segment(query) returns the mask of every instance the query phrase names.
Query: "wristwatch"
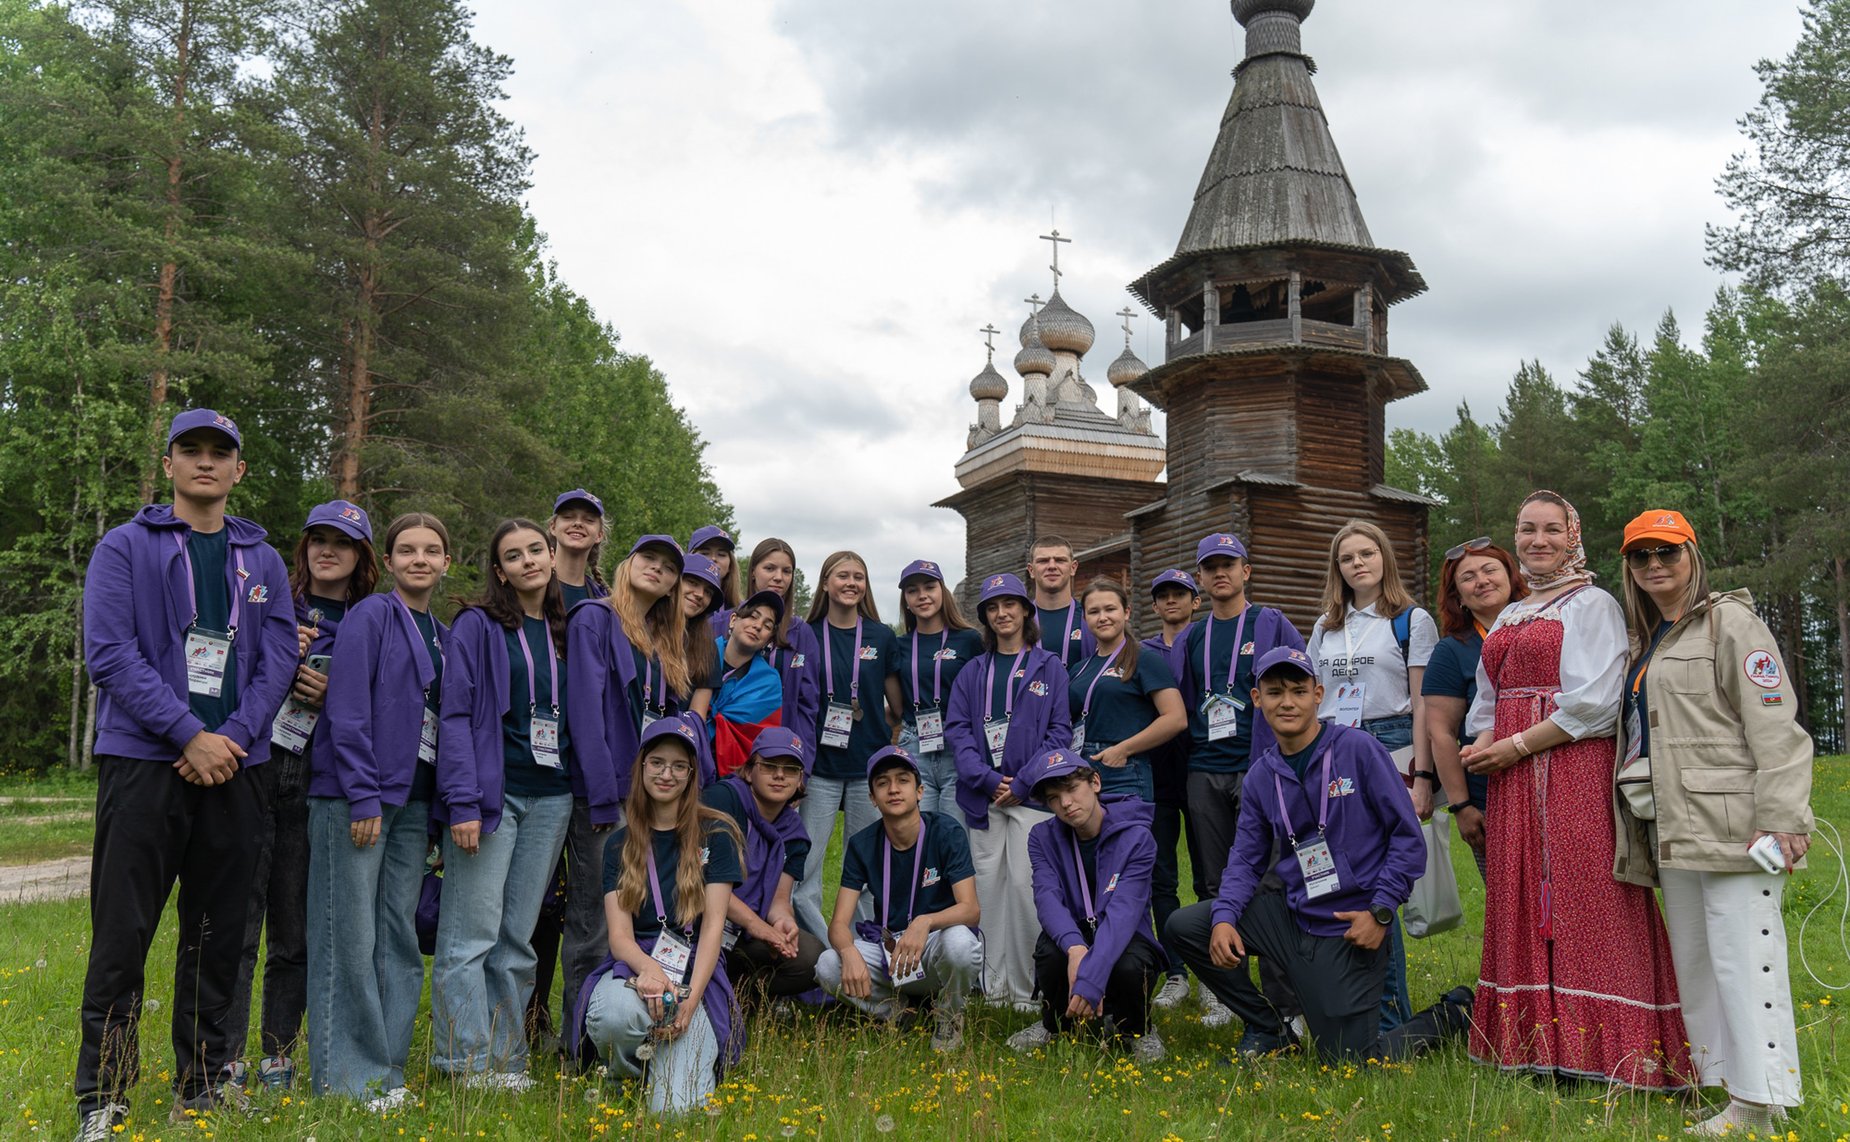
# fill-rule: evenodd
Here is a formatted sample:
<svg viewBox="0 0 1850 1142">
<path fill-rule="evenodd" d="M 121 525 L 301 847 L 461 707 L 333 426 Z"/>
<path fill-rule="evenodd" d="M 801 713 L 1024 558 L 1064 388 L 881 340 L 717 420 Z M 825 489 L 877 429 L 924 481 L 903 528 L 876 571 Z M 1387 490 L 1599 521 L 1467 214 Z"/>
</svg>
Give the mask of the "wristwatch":
<svg viewBox="0 0 1850 1142">
<path fill-rule="evenodd" d="M 1445 806 L 1446 811 L 1454 815 L 1467 808 L 1475 809 L 1481 813 L 1483 812 L 1483 807 L 1473 799 L 1466 799 L 1468 800 Z"/>
<path fill-rule="evenodd" d="M 1382 906 L 1371 906 L 1370 911 L 1377 923 L 1384 927 L 1389 926 L 1394 919 L 1395 913 L 1393 909 Z"/>
<path fill-rule="evenodd" d="M 1435 771 L 1429 770 L 1418 770 L 1413 773 L 1413 777 L 1417 779 L 1424 779 L 1431 782 L 1435 785 L 1439 785 L 1439 778 Z"/>
</svg>

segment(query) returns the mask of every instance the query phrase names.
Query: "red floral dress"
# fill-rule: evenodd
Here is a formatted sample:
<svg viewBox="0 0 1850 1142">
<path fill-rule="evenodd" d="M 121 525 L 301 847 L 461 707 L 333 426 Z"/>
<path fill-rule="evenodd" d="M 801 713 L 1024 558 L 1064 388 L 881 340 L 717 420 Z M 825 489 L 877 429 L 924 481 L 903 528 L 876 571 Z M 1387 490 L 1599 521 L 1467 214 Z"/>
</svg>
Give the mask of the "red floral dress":
<svg viewBox="0 0 1850 1142">
<path fill-rule="evenodd" d="M 1611 810 L 1615 741 L 1602 736 L 1540 752 L 1490 777 L 1486 816 L 1497 824 L 1489 831 L 1485 931 L 1469 1046 L 1471 1058 L 1511 1070 L 1527 1070 L 1656 1089 L 1682 1089 L 1692 1072 L 1667 936 L 1652 892 L 1613 879 L 1615 841 Z M 1495 629 L 1483 645 L 1483 667 L 1496 692 L 1494 736 L 1500 740 L 1535 725 L 1554 711 L 1559 698 L 1564 627 L 1556 605 L 1550 603 L 1533 618 Z"/>
</svg>

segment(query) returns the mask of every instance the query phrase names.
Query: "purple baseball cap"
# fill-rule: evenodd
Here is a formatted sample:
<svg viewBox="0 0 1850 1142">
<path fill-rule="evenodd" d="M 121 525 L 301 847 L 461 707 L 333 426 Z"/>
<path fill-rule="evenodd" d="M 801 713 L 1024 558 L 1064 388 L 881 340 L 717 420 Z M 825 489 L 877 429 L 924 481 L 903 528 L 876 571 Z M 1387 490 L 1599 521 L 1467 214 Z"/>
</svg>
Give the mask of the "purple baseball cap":
<svg viewBox="0 0 1850 1142">
<path fill-rule="evenodd" d="M 1172 568 L 1162 572 L 1152 581 L 1151 588 L 1152 597 L 1162 587 L 1170 584 L 1181 586 L 1192 594 L 1200 595 L 1199 589 L 1195 579 L 1183 570 Z"/>
<path fill-rule="evenodd" d="M 1016 575 L 1008 573 L 1000 573 L 988 576 L 984 579 L 978 603 L 979 616 L 984 605 L 994 599 L 1006 597 L 1017 597 L 1032 607 L 1033 601 L 1020 579 Z"/>
<path fill-rule="evenodd" d="M 925 560 L 914 560 L 905 567 L 899 579 L 899 585 L 903 587 L 907 580 L 916 577 L 926 577 L 942 583 L 944 579 L 942 571 L 938 564 Z"/>
<path fill-rule="evenodd" d="M 870 786 L 880 771 L 896 766 L 901 766 L 910 770 L 917 776 L 920 772 L 916 761 L 909 752 L 898 746 L 890 745 L 881 748 L 869 757 L 867 768 L 867 778 Z"/>
<path fill-rule="evenodd" d="M 1311 678 L 1316 679 L 1315 666 L 1304 651 L 1288 646 L 1280 646 L 1272 649 L 1260 658 L 1254 667 L 1254 679 L 1258 680 L 1275 669 L 1293 670 Z"/>
<path fill-rule="evenodd" d="M 1093 771 L 1090 762 L 1072 750 L 1055 749 L 1038 754 L 1018 773 L 1018 780 L 1033 794 L 1037 794 L 1039 787 L 1043 782 L 1076 773 Z"/>
<path fill-rule="evenodd" d="M 714 540 L 721 540 L 729 551 L 734 549 L 736 545 L 732 536 L 722 528 L 716 525 L 706 525 L 694 531 L 687 546 L 689 551 L 696 549 Z"/>
<path fill-rule="evenodd" d="M 240 430 L 232 419 L 209 408 L 187 409 L 176 415 L 170 425 L 167 440 L 169 446 L 184 433 L 200 429 L 211 429 L 229 437 L 237 448 L 242 448 L 242 439 Z"/>
<path fill-rule="evenodd" d="M 673 537 L 659 534 L 649 534 L 638 537 L 628 554 L 633 555 L 647 547 L 661 548 L 672 554 L 678 572 L 686 567 L 686 554 Z"/>
<path fill-rule="evenodd" d="M 577 488 L 559 495 L 555 501 L 554 510 L 555 515 L 566 505 L 575 501 L 581 501 L 592 507 L 601 519 L 605 514 L 605 509 L 601 501 L 597 496 L 585 489 Z"/>
<path fill-rule="evenodd" d="M 369 517 L 365 511 L 356 505 L 344 500 L 335 500 L 318 505 L 311 510 L 303 527 L 304 532 L 317 526 L 330 526 L 353 539 L 373 543 L 373 534 Z"/>
<path fill-rule="evenodd" d="M 790 729 L 779 726 L 773 726 L 762 730 L 755 740 L 751 752 L 753 756 L 767 759 L 776 757 L 794 760 L 801 764 L 807 776 L 812 762 L 806 755 L 801 738 Z"/>
<path fill-rule="evenodd" d="M 664 738 L 675 738 L 685 745 L 696 760 L 696 770 L 700 753 L 697 731 L 690 714 L 665 716 L 648 724 L 642 732 L 639 743 L 639 755 L 653 743 Z"/>
<path fill-rule="evenodd" d="M 699 618 L 709 615 L 724 604 L 723 588 L 718 570 L 717 564 L 705 556 L 689 551 L 684 557 L 682 576 L 686 578 L 691 577 L 711 587 L 712 595 Z"/>
<path fill-rule="evenodd" d="M 734 616 L 745 610 L 762 606 L 767 606 L 773 609 L 777 621 L 781 621 L 785 612 L 785 603 L 782 595 L 775 591 L 761 590 L 748 597 L 734 609 Z"/>
<path fill-rule="evenodd" d="M 1227 533 L 1214 533 L 1203 538 L 1197 546 L 1197 565 L 1199 566 L 1211 557 L 1247 558 L 1247 551 L 1237 536 Z"/>
</svg>

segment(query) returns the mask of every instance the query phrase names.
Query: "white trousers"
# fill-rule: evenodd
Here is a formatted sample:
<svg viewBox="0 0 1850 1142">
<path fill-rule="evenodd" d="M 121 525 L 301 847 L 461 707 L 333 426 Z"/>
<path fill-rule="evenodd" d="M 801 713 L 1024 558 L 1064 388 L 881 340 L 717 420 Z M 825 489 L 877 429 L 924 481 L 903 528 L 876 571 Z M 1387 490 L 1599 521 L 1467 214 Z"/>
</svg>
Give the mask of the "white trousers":
<svg viewBox="0 0 1850 1142">
<path fill-rule="evenodd" d="M 646 1065 L 651 1110 L 658 1114 L 680 1114 L 703 1106 L 714 1089 L 719 1045 L 705 1007 L 695 1012 L 687 1030 L 675 1040 L 656 1042 L 654 1057 Z M 621 980 L 609 975 L 594 988 L 586 1009 L 586 1034 L 616 1073 L 631 1076 L 643 1075 L 645 1064 L 637 1055 L 637 1048 L 649 1037 L 654 1025 L 645 1000 Z"/>
<path fill-rule="evenodd" d="M 1041 928 L 1034 900 L 1028 845 L 1029 832 L 1034 825 L 1051 818 L 1051 814 L 1022 806 L 1000 808 L 992 804 L 988 811 L 988 827 L 969 829 L 975 883 L 981 912 L 980 925 L 984 940 L 984 993 L 991 1003 L 1031 1003 L 1035 989 L 1034 950 Z"/>
<path fill-rule="evenodd" d="M 888 1016 L 894 1012 L 889 1003 L 896 993 L 911 998 L 938 996 L 938 1009 L 955 1012 L 963 1009 L 970 989 L 977 983 L 982 968 L 984 947 L 974 930 L 961 925 L 928 933 L 923 959 L 924 978 L 894 988 L 882 945 L 856 937 L 855 947 L 868 969 L 871 987 L 867 1000 L 842 995 L 841 954 L 831 947 L 820 955 L 815 970 L 817 983 L 826 991 L 870 1014 Z"/>
<path fill-rule="evenodd" d="M 1719 873 L 1662 868 L 1660 874 L 1664 914 L 1698 1086 L 1722 1086 L 1734 1099 L 1793 1108 L 1801 1103 L 1799 1059 L 1788 974 L 1788 946 L 1780 905 L 1786 877 L 1757 872 Z"/>
</svg>

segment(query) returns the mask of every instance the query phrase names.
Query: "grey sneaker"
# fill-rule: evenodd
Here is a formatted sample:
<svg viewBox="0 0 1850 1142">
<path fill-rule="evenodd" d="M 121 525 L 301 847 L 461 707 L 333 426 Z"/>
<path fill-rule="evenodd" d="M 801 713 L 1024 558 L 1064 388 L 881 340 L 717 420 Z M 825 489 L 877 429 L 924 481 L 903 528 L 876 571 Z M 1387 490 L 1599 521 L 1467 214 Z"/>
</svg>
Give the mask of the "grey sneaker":
<svg viewBox="0 0 1850 1142">
<path fill-rule="evenodd" d="M 1172 975 L 1167 978 L 1164 984 L 1152 1001 L 1155 1007 L 1165 1009 L 1172 1008 L 1187 998 L 1190 989 L 1187 975 Z"/>
<path fill-rule="evenodd" d="M 1130 1049 L 1130 1054 L 1135 1061 L 1142 1064 L 1152 1064 L 1160 1061 L 1166 1057 L 1166 1048 L 1157 1031 L 1152 1028 L 1143 1035 L 1133 1040 Z"/>
<path fill-rule="evenodd" d="M 1213 1028 L 1227 1025 L 1232 1019 L 1232 1013 L 1205 985 L 1200 992 L 1202 1014 L 1200 1019 L 1203 1026 Z"/>
<path fill-rule="evenodd" d="M 400 1109 L 412 1102 L 411 1092 L 404 1085 L 391 1089 L 368 1101 L 363 1105 L 368 1114 L 384 1114 Z"/>
<path fill-rule="evenodd" d="M 940 1010 L 936 1012 L 934 1029 L 930 1044 L 933 1051 L 946 1052 L 960 1049 L 964 1042 L 964 1011 L 953 1011 Z"/>
<path fill-rule="evenodd" d="M 192 1098 L 182 1098 L 176 1095 L 169 1117 L 170 1124 L 184 1124 L 199 1117 L 210 1114 L 222 1115 L 247 1113 L 250 1108 L 250 1100 L 241 1087 L 228 1082 L 222 1082 L 207 1091 Z"/>
<path fill-rule="evenodd" d="M 1005 1044 L 1012 1050 L 1024 1053 L 1047 1046 L 1053 1038 L 1042 1023 L 1037 1022 L 1030 1025 L 1008 1037 Z"/>
<path fill-rule="evenodd" d="M 116 1136 L 116 1128 L 125 1122 L 130 1108 L 125 1104 L 109 1103 L 80 1116 L 80 1126 L 73 1142 L 113 1142 Z"/>
<path fill-rule="evenodd" d="M 293 1061 L 286 1057 L 276 1056 L 268 1056 L 260 1060 L 257 1070 L 258 1083 L 267 1090 L 290 1090 L 293 1086 L 295 1075 L 295 1067 Z"/>
</svg>

